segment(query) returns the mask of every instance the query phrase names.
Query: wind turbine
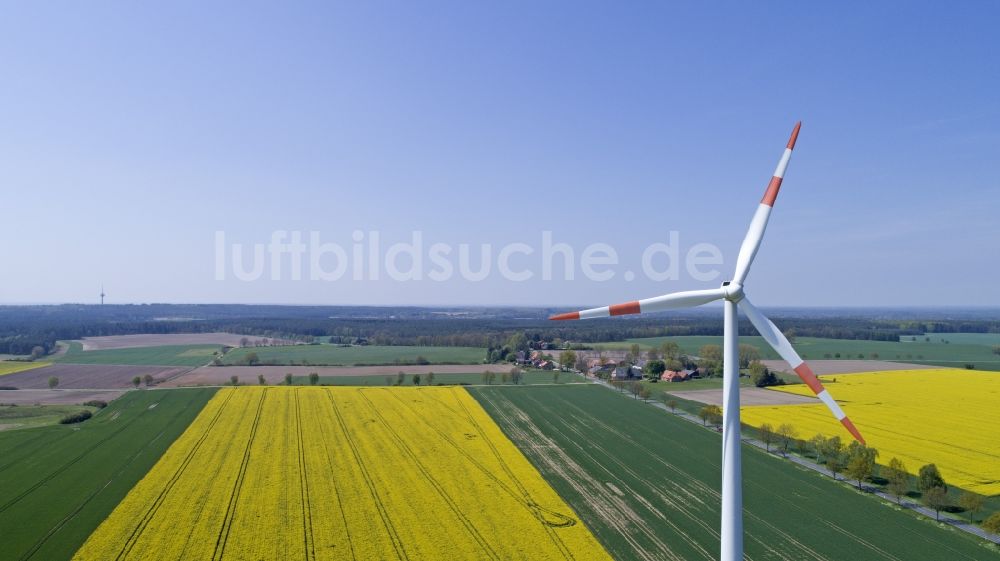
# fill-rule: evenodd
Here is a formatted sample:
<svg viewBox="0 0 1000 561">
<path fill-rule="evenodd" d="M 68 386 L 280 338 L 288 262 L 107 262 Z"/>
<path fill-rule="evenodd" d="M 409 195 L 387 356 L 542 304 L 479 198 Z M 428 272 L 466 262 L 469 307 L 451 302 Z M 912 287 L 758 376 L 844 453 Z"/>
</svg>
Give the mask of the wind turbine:
<svg viewBox="0 0 1000 561">
<path fill-rule="evenodd" d="M 721 288 L 673 293 L 646 299 L 552 316 L 550 320 L 573 320 L 655 312 L 664 310 L 693 307 L 719 300 L 724 300 L 723 392 L 724 396 L 723 421 L 721 539 L 721 561 L 743 561 L 742 490 L 740 435 L 740 415 L 737 312 L 738 305 L 764 339 L 790 365 L 802 380 L 830 410 L 855 439 L 864 444 L 864 439 L 854 425 L 778 328 L 751 303 L 746 296 L 743 285 L 760 245 L 801 127 L 801 121 L 795 126 L 771 180 L 755 213 L 739 252 L 733 279 L 722 284 Z"/>
</svg>

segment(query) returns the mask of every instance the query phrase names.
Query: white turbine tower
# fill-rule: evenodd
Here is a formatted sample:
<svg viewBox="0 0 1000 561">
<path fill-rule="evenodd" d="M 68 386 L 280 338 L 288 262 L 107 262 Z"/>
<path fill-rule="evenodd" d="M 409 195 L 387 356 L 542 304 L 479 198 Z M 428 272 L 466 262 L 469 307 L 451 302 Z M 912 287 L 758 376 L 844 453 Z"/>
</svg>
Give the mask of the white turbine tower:
<svg viewBox="0 0 1000 561">
<path fill-rule="evenodd" d="M 743 561 L 742 494 L 740 435 L 740 415 L 737 312 L 738 305 L 760 334 L 777 353 L 792 366 L 799 377 L 831 411 L 856 440 L 864 444 L 863 437 L 778 328 L 747 299 L 743 285 L 759 247 L 793 150 L 802 122 L 796 124 L 762 200 L 754 215 L 738 256 L 733 279 L 717 289 L 679 292 L 631 302 L 552 316 L 551 320 L 575 320 L 654 312 L 664 310 L 699 306 L 717 300 L 724 300 L 723 392 L 724 396 L 723 421 L 721 539 L 721 561 Z"/>
</svg>

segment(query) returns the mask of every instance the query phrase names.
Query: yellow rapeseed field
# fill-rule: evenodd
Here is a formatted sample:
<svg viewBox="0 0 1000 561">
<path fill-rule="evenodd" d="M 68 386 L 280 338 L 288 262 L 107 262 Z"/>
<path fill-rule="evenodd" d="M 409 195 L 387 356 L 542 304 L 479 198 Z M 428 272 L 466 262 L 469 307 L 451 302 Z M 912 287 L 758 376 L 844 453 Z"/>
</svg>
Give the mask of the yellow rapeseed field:
<svg viewBox="0 0 1000 561">
<path fill-rule="evenodd" d="M 11 361 L 0 361 L 0 376 L 38 368 L 50 365 L 50 363 L 46 362 L 33 362 Z"/>
<path fill-rule="evenodd" d="M 187 430 L 89 538 L 73 558 L 77 561 L 134 560 L 481 560 L 611 560 L 597 540 L 471 396 L 461 388 L 240 387 L 221 389 Z"/>
<path fill-rule="evenodd" d="M 985 495 L 1000 494 L 1000 407 L 1000 373 L 950 369 L 925 369 L 821 376 L 823 382 L 867 440 L 880 453 L 878 461 L 884 465 L 893 457 L 901 458 L 913 474 L 924 464 L 936 463 L 947 483 Z M 828 436 L 838 435 L 848 443 L 850 437 L 822 404 L 808 405 L 756 406 L 740 408 L 744 423 L 755 426 L 768 422 L 775 426 L 788 422 L 798 430 L 800 438 L 807 439 L 818 433 Z M 811 395 L 811 391 L 803 384 L 774 389 L 796 394 Z"/>
</svg>

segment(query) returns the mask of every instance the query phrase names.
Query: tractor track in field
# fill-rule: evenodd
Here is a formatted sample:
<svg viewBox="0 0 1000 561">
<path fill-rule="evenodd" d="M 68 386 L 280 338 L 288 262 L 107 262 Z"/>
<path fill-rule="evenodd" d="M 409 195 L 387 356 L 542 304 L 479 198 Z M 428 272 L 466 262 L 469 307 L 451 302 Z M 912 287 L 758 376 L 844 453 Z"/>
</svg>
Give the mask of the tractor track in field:
<svg viewBox="0 0 1000 561">
<path fill-rule="evenodd" d="M 378 409 L 365 394 L 364 390 L 359 390 L 359 395 L 368 405 L 373 413 L 398 446 L 417 468 L 427 481 L 435 490 L 462 523 L 466 530 L 493 561 L 501 561 L 501 557 L 492 546 L 482 535 L 473 523 L 458 506 L 454 499 L 450 496 L 430 470 L 423 464 L 405 441 L 391 426 Z"/>
<path fill-rule="evenodd" d="M 611 479 L 616 480 L 622 489 L 628 489 L 633 499 L 640 503 L 647 510 L 662 520 L 668 526 L 690 547 L 708 560 L 714 559 L 714 555 L 706 550 L 700 544 L 652 505 L 642 497 L 642 493 L 635 490 L 618 474 L 609 469 L 592 454 L 575 443 L 584 442 L 590 442 L 592 446 L 622 472 L 630 475 L 637 481 L 644 480 L 633 469 L 600 446 L 595 444 L 595 440 L 561 418 L 556 418 L 550 425 L 561 434 L 573 434 L 567 440 L 574 443 L 580 452 L 585 457 L 593 464 L 601 467 Z M 670 553 L 664 553 L 679 561 L 688 557 L 680 557 L 665 543 L 660 540 L 649 529 L 645 529 L 641 532 L 661 549 L 666 549 Z M 696 525 L 708 531 L 710 527 L 701 520 L 689 513 L 688 509 L 680 508 L 672 500 L 669 505 L 675 508 Z M 604 423 L 597 423 L 604 428 L 608 429 Z M 633 440 L 629 438 L 628 443 L 635 445 Z"/>
<path fill-rule="evenodd" d="M 199 438 L 180 464 L 172 477 L 160 492 L 139 523 L 129 536 L 122 548 L 116 556 L 116 561 L 120 561 L 126 558 L 134 547 L 140 536 L 158 511 L 169 492 L 183 474 L 195 455 L 214 427 L 234 394 L 230 393 Z"/>
<path fill-rule="evenodd" d="M 48 435 L 46 431 L 38 431 L 37 435 L 26 442 L 19 445 L 18 449 L 24 452 L 7 463 L 0 466 L 0 473 L 1 473 L 10 467 L 20 462 L 24 457 L 32 455 L 36 451 L 29 448 L 29 445 L 34 443 L 39 440 L 44 438 Z M 55 444 L 72 434 L 72 430 L 67 430 L 61 435 L 49 443 L 50 446 Z"/>
<path fill-rule="evenodd" d="M 792 561 L 809 558 L 815 561 L 826 561 L 827 559 L 789 533 L 751 512 L 747 512 L 746 516 L 769 529 L 787 541 L 789 545 L 801 550 L 802 556 L 792 556 L 753 535 L 748 536 L 759 545 L 779 558 Z M 688 479 L 685 482 L 712 499 L 720 499 L 719 492 L 705 484 Z M 661 500 L 679 512 L 690 511 L 662 492 L 660 488 L 654 487 L 653 490 Z M 596 424 L 616 436 L 627 439 L 632 445 L 640 446 L 636 442 L 605 422 L 597 419 Z M 655 454 L 646 454 L 652 459 L 665 468 L 681 476 L 685 474 L 675 465 L 667 462 Z M 609 459 L 625 472 L 641 480 L 639 476 L 628 466 L 598 447 Z M 687 518 L 717 538 L 718 530 L 688 513 Z M 559 422 L 579 438 L 584 435 L 577 427 L 560 419 Z M 577 410 L 582 416 L 587 413 L 573 403 L 565 401 L 564 406 Z M 690 492 L 681 485 L 673 489 L 690 497 Z M 644 505 L 653 512 L 651 505 Z M 705 503 L 699 499 L 698 502 Z"/>
<path fill-rule="evenodd" d="M 446 433 L 422 418 L 423 423 L 437 433 L 445 441 L 490 479 L 532 513 L 534 517 L 548 527 L 566 527 L 575 525 L 577 521 L 571 517 L 541 506 L 533 501 L 529 492 L 514 474 L 500 454 L 492 440 L 488 437 L 468 410 L 465 405 L 459 402 L 462 411 L 453 408 L 436 397 L 429 396 L 429 399 L 458 416 L 464 416 L 476 430 L 479 436 L 487 445 L 505 473 L 517 489 L 516 491 L 498 477 L 479 461 L 461 447 Z M 413 412 L 418 414 L 413 407 L 404 401 L 398 395 L 393 394 L 394 398 Z M 553 522 L 545 519 L 543 513 L 562 520 L 560 522 Z"/>
<path fill-rule="evenodd" d="M 529 492 L 512 471 L 497 449 L 495 445 L 472 416 L 464 404 L 459 402 L 467 419 L 490 449 L 493 455 L 510 480 L 518 489 L 516 491 L 503 481 L 457 444 L 451 437 L 421 416 L 423 423 L 434 431 L 445 441 L 477 468 L 487 477 L 495 482 L 497 486 L 508 494 L 531 513 L 533 517 L 540 521 L 553 544 L 559 549 L 564 559 L 572 560 L 576 558 L 555 531 L 554 527 L 566 527 L 574 525 L 578 522 L 573 518 L 544 507 L 533 501 Z M 463 414 L 435 397 L 429 395 L 429 399 L 457 415 Z M 394 392 L 393 397 L 406 407 L 415 413 L 411 405 L 407 403 Z M 546 514 L 562 520 L 562 522 L 551 522 L 545 518 Z"/>
<path fill-rule="evenodd" d="M 105 437 L 88 447 L 78 455 L 61 466 L 59 468 L 40 480 L 30 487 L 0 506 L 0 513 L 4 512 L 12 506 L 42 486 L 46 483 L 70 468 L 77 462 L 85 457 L 105 443 L 124 431 L 132 423 L 123 423 L 121 427 Z M 134 422 L 140 417 L 152 409 L 145 408 L 130 422 Z"/>
<path fill-rule="evenodd" d="M 392 522 L 388 512 L 377 491 L 375 484 L 362 459 L 356 444 L 351 436 L 338 406 L 331 392 L 328 388 L 326 392 L 332 406 L 339 425 L 346 439 L 371 495 L 373 502 L 388 533 L 394 550 L 398 558 L 406 561 L 410 560 L 396 529 Z"/>
<path fill-rule="evenodd" d="M 302 509 L 305 556 L 306 560 L 315 560 L 315 545 L 313 532 L 312 511 L 310 501 L 309 484 L 304 447 L 299 392 L 294 392 L 294 402 L 296 422 L 296 431 L 298 443 L 298 456 L 300 480 L 300 493 Z"/>
<path fill-rule="evenodd" d="M 338 509 L 347 539 L 347 543 L 350 551 L 352 560 L 357 561 L 357 556 L 351 536 L 349 524 L 348 524 L 346 511 L 344 508 L 341 490 L 338 485 L 336 476 L 330 478 L 336 496 Z M 332 474 L 334 465 L 333 456 L 331 455 L 329 443 L 333 441 L 332 435 L 325 429 L 325 424 L 320 423 L 320 431 L 323 437 L 322 440 L 327 461 L 327 464 Z"/>
<path fill-rule="evenodd" d="M 228 540 L 236 513 L 250 459 L 252 447 L 254 443 L 268 389 L 265 388 L 259 400 L 250 433 L 239 470 L 228 503 L 222 526 L 219 531 L 212 557 L 212 561 L 217 561 L 223 558 Z"/>
<path fill-rule="evenodd" d="M 635 558 L 647 561 L 658 561 L 665 558 L 671 561 L 684 561 L 654 536 L 649 536 L 641 519 L 616 496 L 612 496 L 603 484 L 595 479 L 592 474 L 577 463 L 549 437 L 542 433 L 529 417 L 505 396 L 484 394 L 479 395 L 492 407 L 492 415 L 499 420 L 516 442 L 526 449 L 552 449 L 556 455 L 538 453 L 536 459 L 547 472 L 567 474 L 564 479 L 588 505 L 593 513 L 621 536 Z M 652 546 L 656 551 L 651 551 L 648 545 L 640 543 L 632 533 L 636 529 L 653 540 Z M 497 400 L 503 400 L 503 406 L 498 405 Z M 516 415 L 516 420 L 510 415 Z"/>
<path fill-rule="evenodd" d="M 75 509 L 47 531 L 45 535 L 23 554 L 19 557 L 19 561 L 26 561 L 35 555 L 47 541 L 67 524 L 98 495 L 114 482 L 133 462 L 165 433 L 181 415 L 198 399 L 193 394 L 183 408 L 179 408 L 177 412 L 158 434 L 151 439 L 141 448 L 136 451 L 108 481 L 86 497 Z"/>
</svg>

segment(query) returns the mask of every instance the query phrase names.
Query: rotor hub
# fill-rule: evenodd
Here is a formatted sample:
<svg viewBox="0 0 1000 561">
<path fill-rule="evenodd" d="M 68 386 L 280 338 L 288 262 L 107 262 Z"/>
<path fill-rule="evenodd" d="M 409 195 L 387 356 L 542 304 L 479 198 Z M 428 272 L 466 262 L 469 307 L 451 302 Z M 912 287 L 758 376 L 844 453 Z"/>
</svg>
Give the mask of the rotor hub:
<svg viewBox="0 0 1000 561">
<path fill-rule="evenodd" d="M 731 281 L 722 282 L 722 288 L 725 294 L 725 300 L 737 303 L 745 297 L 742 284 Z"/>
</svg>

